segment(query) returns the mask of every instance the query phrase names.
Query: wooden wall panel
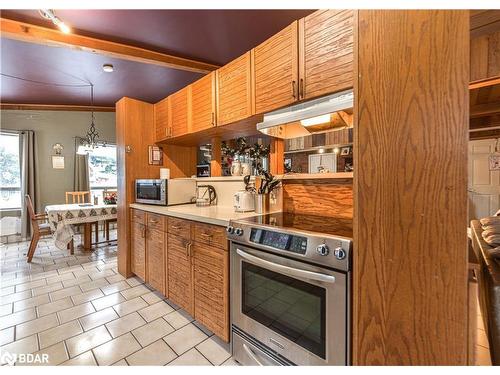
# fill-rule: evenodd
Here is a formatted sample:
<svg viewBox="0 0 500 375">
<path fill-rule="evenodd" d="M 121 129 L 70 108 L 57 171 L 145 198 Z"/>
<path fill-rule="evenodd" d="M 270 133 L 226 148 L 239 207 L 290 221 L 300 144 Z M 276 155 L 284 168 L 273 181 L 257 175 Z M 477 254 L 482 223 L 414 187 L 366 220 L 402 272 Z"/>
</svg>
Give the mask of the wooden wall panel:
<svg viewBox="0 0 500 375">
<path fill-rule="evenodd" d="M 358 41 L 356 97 L 354 156 L 356 168 L 354 184 L 355 190 L 353 284 L 353 365 L 465 365 L 467 356 L 467 151 L 469 60 L 469 16 L 467 11 L 417 11 L 359 10 Z"/>
<path fill-rule="evenodd" d="M 130 219 L 129 204 L 134 202 L 135 179 L 142 178 L 158 178 L 160 166 L 153 166 L 148 164 L 148 145 L 153 145 L 155 140 L 154 111 L 153 104 L 148 103 L 125 97 L 116 102 L 116 126 L 117 160 L 118 209 L 118 272 L 127 277 L 133 275 L 130 266 Z M 131 152 L 125 152 L 128 145 Z"/>
<path fill-rule="evenodd" d="M 327 179 L 316 179 L 312 180 L 285 180 L 283 184 L 283 211 L 286 212 L 306 214 L 349 219 L 353 219 L 353 190 L 352 179 L 335 180 Z"/>
</svg>

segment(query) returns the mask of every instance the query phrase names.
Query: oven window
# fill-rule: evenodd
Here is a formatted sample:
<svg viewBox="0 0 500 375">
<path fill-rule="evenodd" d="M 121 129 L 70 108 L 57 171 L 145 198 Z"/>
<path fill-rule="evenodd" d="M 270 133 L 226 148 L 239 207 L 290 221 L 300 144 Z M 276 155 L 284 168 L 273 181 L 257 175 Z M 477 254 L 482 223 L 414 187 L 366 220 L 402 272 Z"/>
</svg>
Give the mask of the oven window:
<svg viewBox="0 0 500 375">
<path fill-rule="evenodd" d="M 139 183 L 137 186 L 137 198 L 139 199 L 160 200 L 161 198 L 161 185 L 156 183 Z"/>
<path fill-rule="evenodd" d="M 242 261 L 242 312 L 248 316 L 325 360 L 326 346 L 325 338 L 326 334 L 325 314 L 326 310 L 326 289 L 319 287 Z"/>
</svg>

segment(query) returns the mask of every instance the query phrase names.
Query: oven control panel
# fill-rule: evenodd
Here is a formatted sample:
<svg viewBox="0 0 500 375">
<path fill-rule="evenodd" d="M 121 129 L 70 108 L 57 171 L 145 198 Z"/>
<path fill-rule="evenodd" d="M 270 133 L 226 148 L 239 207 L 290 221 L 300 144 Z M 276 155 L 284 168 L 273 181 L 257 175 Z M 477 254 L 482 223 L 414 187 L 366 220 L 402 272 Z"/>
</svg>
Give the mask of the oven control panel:
<svg viewBox="0 0 500 375">
<path fill-rule="evenodd" d="M 250 234 L 249 240 L 254 243 L 263 245 L 275 248 L 281 250 L 286 250 L 295 253 L 301 254 L 305 254 L 307 249 L 307 238 L 302 236 L 294 235 L 286 233 L 278 232 L 262 229 L 252 228 Z"/>
</svg>

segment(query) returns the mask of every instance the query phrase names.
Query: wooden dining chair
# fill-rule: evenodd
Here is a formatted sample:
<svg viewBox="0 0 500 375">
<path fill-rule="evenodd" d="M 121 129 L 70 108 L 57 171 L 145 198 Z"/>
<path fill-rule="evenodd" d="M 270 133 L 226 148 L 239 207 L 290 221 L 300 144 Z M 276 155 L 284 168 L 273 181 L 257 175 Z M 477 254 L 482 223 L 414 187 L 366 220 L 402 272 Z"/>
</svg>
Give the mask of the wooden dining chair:
<svg viewBox="0 0 500 375">
<path fill-rule="evenodd" d="M 32 237 L 27 255 L 27 262 L 31 263 L 33 256 L 40 238 L 43 236 L 52 234 L 49 223 L 46 222 L 49 217 L 45 214 L 36 214 L 33 207 L 32 201 L 29 195 L 25 194 L 25 200 L 26 206 L 29 214 L 32 226 Z M 74 243 L 72 239 L 68 246 L 71 254 L 74 254 Z"/>
<path fill-rule="evenodd" d="M 90 203 L 91 196 L 89 191 L 70 191 L 65 193 L 65 200 L 66 204 L 71 204 Z M 93 230 L 95 234 L 95 243 L 98 243 L 99 239 L 99 232 L 98 221 L 91 223 L 91 231 Z M 71 197 L 71 202 L 69 201 Z"/>
<path fill-rule="evenodd" d="M 111 219 L 105 220 L 104 225 L 105 237 L 106 241 L 109 241 L 110 239 L 110 224 L 114 222 L 117 222 L 117 218 L 113 219 Z M 103 198 L 107 192 L 108 193 L 112 192 L 117 193 L 117 189 L 104 189 L 103 194 Z"/>
<path fill-rule="evenodd" d="M 65 200 L 66 204 L 71 204 L 69 203 L 75 204 L 84 203 L 90 203 L 90 191 L 70 191 L 65 193 Z M 70 203 L 70 198 L 71 198 L 71 202 Z"/>
</svg>

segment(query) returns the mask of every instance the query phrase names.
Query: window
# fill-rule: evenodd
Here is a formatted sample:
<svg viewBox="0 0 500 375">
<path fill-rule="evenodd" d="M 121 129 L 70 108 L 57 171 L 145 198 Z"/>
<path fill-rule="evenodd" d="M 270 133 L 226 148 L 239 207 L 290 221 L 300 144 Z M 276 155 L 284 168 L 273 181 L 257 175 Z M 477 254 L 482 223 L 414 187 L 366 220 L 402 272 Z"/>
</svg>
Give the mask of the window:
<svg viewBox="0 0 500 375">
<path fill-rule="evenodd" d="M 21 182 L 19 146 L 19 134 L 5 133 L 1 132 L 0 135 L 0 210 L 13 209 L 21 209 Z"/>
<path fill-rule="evenodd" d="M 106 145 L 94 149 L 89 155 L 89 165 L 90 181 L 91 195 L 99 197 L 99 203 L 102 203 L 102 194 L 105 189 L 110 189 L 115 190 L 117 187 L 117 177 L 116 154 L 116 145 Z"/>
</svg>

